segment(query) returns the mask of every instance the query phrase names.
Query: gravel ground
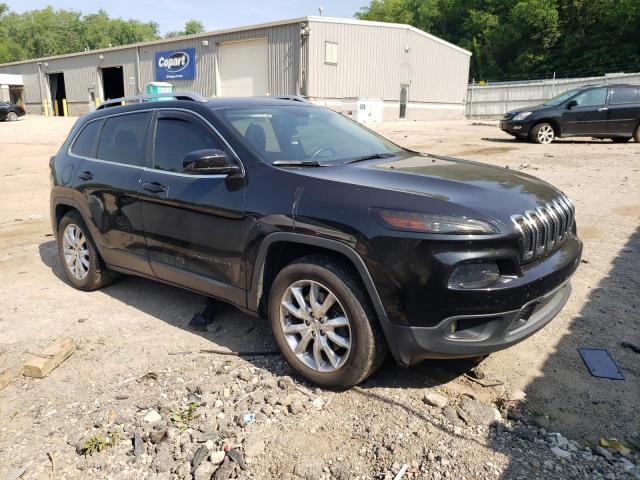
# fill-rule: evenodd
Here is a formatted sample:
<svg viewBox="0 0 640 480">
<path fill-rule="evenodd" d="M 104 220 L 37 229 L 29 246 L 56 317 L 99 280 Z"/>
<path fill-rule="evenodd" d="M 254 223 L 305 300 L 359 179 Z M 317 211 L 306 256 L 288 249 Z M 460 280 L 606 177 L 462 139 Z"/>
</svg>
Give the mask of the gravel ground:
<svg viewBox="0 0 640 480">
<path fill-rule="evenodd" d="M 406 370 L 389 361 L 367 383 L 346 392 L 319 391 L 295 375 L 277 355 L 242 357 L 202 352 L 206 350 L 274 351 L 269 331 L 263 322 L 222 306 L 207 332 L 192 331 L 187 323 L 204 305 L 204 297 L 142 279 L 125 277 L 100 292 L 79 293 L 64 282 L 48 217 L 49 188 L 47 164 L 73 124 L 73 119 L 28 117 L 16 123 L 0 123 L 0 371 L 18 370 L 33 352 L 60 337 L 74 337 L 78 350 L 42 381 L 18 376 L 0 392 L 0 479 L 97 478 L 130 479 L 219 478 L 391 479 L 395 477 L 435 479 L 640 478 L 636 450 L 621 452 L 597 446 L 601 437 L 640 446 L 640 407 L 639 354 L 621 346 L 621 342 L 640 343 L 639 285 L 640 145 L 581 140 L 561 140 L 545 147 L 516 142 L 500 132 L 493 122 L 409 122 L 378 125 L 376 129 L 403 145 L 423 151 L 478 160 L 532 173 L 560 187 L 576 204 L 579 236 L 585 241 L 584 261 L 574 278 L 572 298 L 558 317 L 544 330 L 511 349 L 493 354 L 478 366 L 466 361 L 426 362 Z M 575 349 L 581 346 L 608 348 L 627 377 L 623 382 L 590 377 Z"/>
</svg>

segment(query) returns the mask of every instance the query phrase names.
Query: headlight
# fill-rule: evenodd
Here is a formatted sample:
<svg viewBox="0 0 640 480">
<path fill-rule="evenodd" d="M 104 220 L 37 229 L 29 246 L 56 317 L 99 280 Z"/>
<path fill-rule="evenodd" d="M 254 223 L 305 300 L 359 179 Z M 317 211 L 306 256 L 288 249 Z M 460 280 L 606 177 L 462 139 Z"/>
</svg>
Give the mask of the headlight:
<svg viewBox="0 0 640 480">
<path fill-rule="evenodd" d="M 533 113 L 529 111 L 527 112 L 521 112 L 516 115 L 515 116 L 513 119 L 515 121 L 521 121 L 525 119 Z"/>
<path fill-rule="evenodd" d="M 396 230 L 428 233 L 451 234 L 495 234 L 500 232 L 496 227 L 489 223 L 484 221 L 464 217 L 432 215 L 424 213 L 381 209 L 374 209 L 374 215 L 380 222 L 385 227 Z"/>
<path fill-rule="evenodd" d="M 449 281 L 449 288 L 455 288 L 469 289 L 480 288 L 485 288 L 490 286 L 498 280 L 500 276 L 498 265 L 492 262 L 490 263 L 484 263 L 466 264 L 460 265 L 456 268 Z"/>
</svg>

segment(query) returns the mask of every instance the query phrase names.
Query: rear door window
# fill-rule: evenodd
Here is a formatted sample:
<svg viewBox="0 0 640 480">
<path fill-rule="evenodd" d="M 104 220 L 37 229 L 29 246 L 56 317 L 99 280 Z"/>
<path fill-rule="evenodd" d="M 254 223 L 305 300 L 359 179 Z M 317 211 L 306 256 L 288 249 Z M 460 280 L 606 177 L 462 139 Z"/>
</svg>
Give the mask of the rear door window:
<svg viewBox="0 0 640 480">
<path fill-rule="evenodd" d="M 145 165 L 148 135 L 151 113 L 147 112 L 136 113 L 113 116 L 106 119 L 100 138 L 97 150 L 97 159 L 135 166 L 141 166 Z"/>
<path fill-rule="evenodd" d="M 606 102 L 607 92 L 607 88 L 596 88 L 598 89 L 589 90 L 580 94 L 575 97 L 575 100 L 580 107 L 597 106 L 604 105 Z"/>
<path fill-rule="evenodd" d="M 610 95 L 609 100 L 610 104 L 614 105 L 632 103 L 640 103 L 640 99 L 639 96 L 640 90 L 633 87 L 614 87 L 610 89 Z"/>
<path fill-rule="evenodd" d="M 97 121 L 93 121 L 84 126 L 80 133 L 76 138 L 71 148 L 71 152 L 76 155 L 86 157 L 93 158 L 95 155 L 95 146 L 103 121 L 98 119 Z"/>
<path fill-rule="evenodd" d="M 186 155 L 197 150 L 216 149 L 226 151 L 225 144 L 211 128 L 194 116 L 183 112 L 161 111 L 158 116 L 156 128 L 154 148 L 154 169 L 181 173 L 185 170 L 183 162 Z"/>
</svg>

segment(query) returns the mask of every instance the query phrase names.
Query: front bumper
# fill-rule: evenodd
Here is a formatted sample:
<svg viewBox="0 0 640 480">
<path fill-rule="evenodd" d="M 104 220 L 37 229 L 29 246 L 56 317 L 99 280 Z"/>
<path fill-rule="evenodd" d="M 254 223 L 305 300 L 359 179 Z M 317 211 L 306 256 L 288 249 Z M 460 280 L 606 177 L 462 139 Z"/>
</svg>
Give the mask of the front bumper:
<svg viewBox="0 0 640 480">
<path fill-rule="evenodd" d="M 529 132 L 531 128 L 531 123 L 527 122 L 508 120 L 500 120 L 499 124 L 499 128 L 505 132 L 511 135 L 516 136 L 528 136 Z"/>
<path fill-rule="evenodd" d="M 435 327 L 412 327 L 396 325 L 383 318 L 381 322 L 388 339 L 393 339 L 391 349 L 397 361 L 405 365 L 411 365 L 425 359 L 444 358 L 461 358 L 479 356 L 510 347 L 529 337 L 541 329 L 555 317 L 565 305 L 571 293 L 571 285 L 568 281 L 555 290 L 524 305 L 521 309 L 495 314 L 468 316 L 456 316 L 445 319 Z M 452 333 L 452 324 L 457 329 Z"/>
</svg>

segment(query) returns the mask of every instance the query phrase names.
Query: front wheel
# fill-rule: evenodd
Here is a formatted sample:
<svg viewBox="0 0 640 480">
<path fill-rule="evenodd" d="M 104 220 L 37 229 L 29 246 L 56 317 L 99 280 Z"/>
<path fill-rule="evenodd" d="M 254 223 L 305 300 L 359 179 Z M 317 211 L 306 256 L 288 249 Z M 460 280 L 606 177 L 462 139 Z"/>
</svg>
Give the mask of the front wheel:
<svg viewBox="0 0 640 480">
<path fill-rule="evenodd" d="M 542 144 L 549 144 L 553 141 L 555 137 L 555 133 L 553 127 L 548 123 L 541 123 L 534 126 L 531 131 L 530 135 L 530 139 L 535 143 Z"/>
<path fill-rule="evenodd" d="M 17 113 L 15 112 L 8 112 L 6 119 L 9 121 L 17 121 L 18 117 Z"/>
<path fill-rule="evenodd" d="M 277 276 L 269 293 L 269 316 L 273 332 L 282 354 L 290 365 L 303 376 L 321 386 L 333 388 L 348 388 L 360 383 L 377 370 L 386 355 L 387 349 L 381 328 L 357 279 L 345 266 L 327 257 L 313 255 L 302 258 L 287 266 Z"/>
</svg>

